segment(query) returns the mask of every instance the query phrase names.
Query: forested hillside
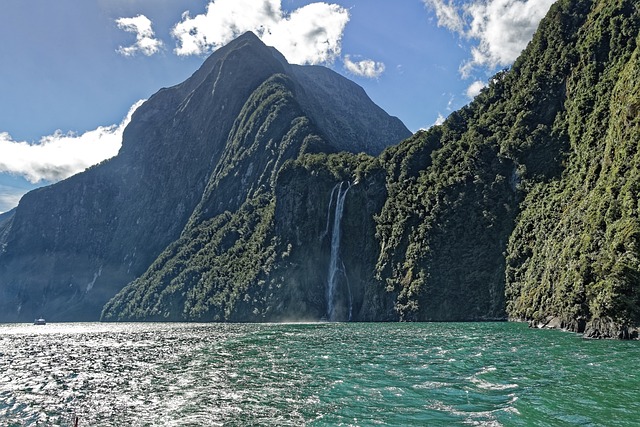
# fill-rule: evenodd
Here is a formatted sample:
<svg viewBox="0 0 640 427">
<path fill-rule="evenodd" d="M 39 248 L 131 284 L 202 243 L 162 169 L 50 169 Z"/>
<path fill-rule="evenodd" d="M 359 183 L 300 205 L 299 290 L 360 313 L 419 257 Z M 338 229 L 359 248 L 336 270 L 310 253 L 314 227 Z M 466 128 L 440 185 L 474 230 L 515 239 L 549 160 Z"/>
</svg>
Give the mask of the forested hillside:
<svg viewBox="0 0 640 427">
<path fill-rule="evenodd" d="M 603 1 L 594 3 L 568 54 L 575 58 L 565 84 L 566 98 L 563 111 L 554 124 L 557 133 L 563 135 L 567 142 L 561 176 L 548 182 L 533 185 L 522 205 L 522 212 L 509 242 L 507 261 L 507 308 L 510 316 L 542 322 L 550 316 L 557 316 L 568 328 L 581 331 L 586 327 L 589 336 L 625 335 L 624 326 L 637 325 L 640 320 L 640 222 L 639 214 L 640 184 L 640 12 L 637 1 Z"/>
<path fill-rule="evenodd" d="M 388 163 L 390 196 L 377 220 L 382 250 L 376 268 L 379 279 L 398 294 L 397 309 L 403 318 L 421 320 L 508 317 L 546 324 L 553 318 L 553 324 L 597 336 L 628 335 L 626 327 L 640 322 L 640 287 L 638 195 L 638 165 L 640 97 L 639 45 L 640 13 L 637 2 L 625 0 L 607 1 L 574 0 L 557 2 L 542 22 L 533 40 L 510 70 L 497 74 L 471 105 L 451 115 L 445 124 L 387 151 L 382 158 Z"/>
</svg>

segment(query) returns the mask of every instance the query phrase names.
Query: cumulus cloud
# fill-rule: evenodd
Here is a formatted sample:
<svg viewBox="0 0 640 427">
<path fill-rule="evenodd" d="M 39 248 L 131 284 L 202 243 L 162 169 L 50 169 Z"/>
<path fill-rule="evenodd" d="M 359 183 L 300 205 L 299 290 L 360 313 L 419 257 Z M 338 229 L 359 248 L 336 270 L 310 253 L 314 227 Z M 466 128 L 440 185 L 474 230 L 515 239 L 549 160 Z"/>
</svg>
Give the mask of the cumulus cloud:
<svg viewBox="0 0 640 427">
<path fill-rule="evenodd" d="M 486 85 L 483 81 L 475 81 L 467 88 L 466 93 L 467 97 L 469 98 L 473 98 L 478 95 L 481 91 Z"/>
<path fill-rule="evenodd" d="M 155 38 L 155 34 L 152 28 L 152 22 L 145 15 L 137 15 L 139 16 L 128 18 L 120 18 L 116 19 L 117 26 L 122 30 L 136 34 L 136 41 L 133 45 L 125 47 L 120 46 L 117 51 L 124 56 L 133 56 L 139 53 L 150 56 L 160 51 L 163 45 L 162 41 Z"/>
<path fill-rule="evenodd" d="M 364 77 L 371 78 L 375 78 L 380 76 L 385 70 L 385 64 L 381 62 L 377 62 L 369 59 L 365 59 L 357 61 L 353 61 L 349 55 L 345 55 L 343 59 L 344 65 L 346 70 L 353 74 Z"/>
<path fill-rule="evenodd" d="M 126 117 L 120 124 L 101 127 L 81 134 L 56 132 L 52 135 L 42 137 L 37 144 L 15 141 L 7 132 L 0 132 L 0 173 L 7 173 L 24 177 L 28 181 L 35 184 L 42 181 L 55 182 L 82 171 L 88 167 L 116 155 L 121 145 L 123 131 L 130 121 L 133 113 L 144 101 L 140 101 L 132 106 Z"/>
<path fill-rule="evenodd" d="M 438 21 L 438 25 L 446 28 L 476 43 L 471 50 L 471 58 L 462 65 L 460 71 L 464 77 L 468 77 L 476 66 L 494 68 L 511 64 L 523 50 L 531 39 L 540 21 L 546 15 L 551 5 L 557 0 L 473 0 L 461 6 L 457 5 L 453 0 L 423 0 L 426 5 L 434 10 Z"/>
<path fill-rule="evenodd" d="M 465 24 L 458 7 L 454 4 L 452 0 L 445 2 L 445 0 L 424 0 L 425 4 L 433 8 L 437 18 L 439 26 L 444 27 L 459 34 L 463 34 L 465 30 Z"/>
<path fill-rule="evenodd" d="M 310 4 L 297 9 L 290 13 L 285 13 L 282 9 L 281 0 L 212 0 L 207 6 L 205 13 L 191 17 L 188 11 L 184 13 L 181 20 L 172 30 L 172 35 L 176 38 L 177 44 L 175 51 L 178 55 L 199 55 L 208 53 L 224 45 L 238 36 L 248 31 L 254 32 L 265 44 L 273 46 L 283 54 L 289 62 L 297 64 L 309 64 L 330 63 L 340 56 L 342 35 L 349 18 L 348 10 L 336 4 L 320 2 Z"/>
<path fill-rule="evenodd" d="M 441 125 L 445 122 L 446 118 L 440 113 L 438 113 L 438 116 L 433 124 L 433 126 L 436 126 Z"/>
</svg>

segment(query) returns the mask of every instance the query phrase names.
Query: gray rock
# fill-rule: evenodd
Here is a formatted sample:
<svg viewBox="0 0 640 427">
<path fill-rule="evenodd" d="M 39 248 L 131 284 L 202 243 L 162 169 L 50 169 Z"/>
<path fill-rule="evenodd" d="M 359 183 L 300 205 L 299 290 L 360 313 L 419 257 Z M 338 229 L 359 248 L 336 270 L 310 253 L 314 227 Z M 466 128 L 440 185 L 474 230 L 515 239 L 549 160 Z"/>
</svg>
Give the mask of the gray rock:
<svg viewBox="0 0 640 427">
<path fill-rule="evenodd" d="M 595 339 L 619 339 L 626 340 L 638 338 L 638 332 L 637 328 L 629 327 L 625 325 L 621 325 L 610 318 L 595 318 L 587 323 L 584 333 L 584 338 Z"/>
</svg>

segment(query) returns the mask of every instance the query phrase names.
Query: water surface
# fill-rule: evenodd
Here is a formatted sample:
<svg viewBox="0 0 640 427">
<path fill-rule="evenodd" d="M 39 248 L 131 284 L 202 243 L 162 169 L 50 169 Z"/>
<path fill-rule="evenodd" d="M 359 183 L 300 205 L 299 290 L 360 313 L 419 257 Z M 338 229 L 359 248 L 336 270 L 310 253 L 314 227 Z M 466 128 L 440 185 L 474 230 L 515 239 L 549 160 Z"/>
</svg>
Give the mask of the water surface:
<svg viewBox="0 0 640 427">
<path fill-rule="evenodd" d="M 576 334 L 528 329 L 526 325 L 509 323 L 419 323 L 223 324 L 178 324 L 148 323 L 126 324 L 72 323 L 41 326 L 0 324 L 0 425 L 31 426 L 69 425 L 74 413 L 80 418 L 80 426 L 197 426 L 201 425 L 330 426 L 457 426 L 638 426 L 640 417 L 635 409 L 640 398 L 640 377 L 636 366 L 640 356 L 640 342 L 583 340 Z"/>
</svg>

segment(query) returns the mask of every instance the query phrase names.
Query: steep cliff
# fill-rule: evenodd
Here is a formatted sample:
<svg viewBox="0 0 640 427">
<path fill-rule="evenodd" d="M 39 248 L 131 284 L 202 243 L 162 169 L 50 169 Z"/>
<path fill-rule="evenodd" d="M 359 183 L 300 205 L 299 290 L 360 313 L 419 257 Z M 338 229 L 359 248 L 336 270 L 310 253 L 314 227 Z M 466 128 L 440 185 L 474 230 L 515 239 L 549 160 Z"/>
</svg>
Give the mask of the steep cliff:
<svg viewBox="0 0 640 427">
<path fill-rule="evenodd" d="M 376 267 L 378 278 L 397 294 L 396 308 L 402 318 L 417 320 L 461 320 L 511 317 L 545 325 L 555 318 L 553 324 L 599 337 L 630 337 L 629 327 L 640 324 L 640 284 L 638 194 L 638 148 L 640 143 L 638 96 L 640 80 L 638 54 L 640 11 L 634 1 L 562 0 L 555 3 L 525 51 L 509 71 L 500 72 L 470 105 L 452 114 L 444 124 L 386 151 L 381 158 L 387 164 L 389 197 L 377 221 L 382 250 Z"/>
<path fill-rule="evenodd" d="M 295 87 L 290 80 L 277 76 L 266 82 L 245 104 L 228 142 L 226 151 L 213 174 L 201 201 L 180 238 L 165 250 L 147 272 L 127 286 L 105 306 L 102 320 L 264 321 L 299 320 L 389 320 L 397 318 L 393 310 L 393 300 L 373 279 L 373 267 L 378 252 L 373 215 L 380 209 L 385 198 L 384 172 L 369 155 L 333 154 L 310 120 L 305 117 L 293 94 Z"/>
<path fill-rule="evenodd" d="M 630 337 L 629 327 L 640 325 L 640 220 L 639 213 L 640 177 L 639 172 L 640 120 L 640 12 L 637 2 L 620 0 L 587 2 L 584 22 L 569 50 L 572 59 L 570 72 L 564 79 L 565 98 L 562 113 L 555 122 L 556 132 L 563 135 L 567 143 L 563 172 L 557 179 L 532 186 L 522 205 L 522 211 L 509 243 L 507 258 L 507 309 L 511 316 L 542 324 L 555 317 L 564 327 L 596 337 Z"/>
<path fill-rule="evenodd" d="M 240 212 L 246 201 L 259 201 L 282 162 L 303 152 L 367 151 L 373 154 L 411 134 L 399 120 L 389 116 L 372 103 L 359 86 L 328 70 L 288 65 L 279 53 L 263 44 L 254 34 L 247 33 L 211 55 L 194 75 L 183 83 L 156 93 L 136 111 L 124 133 L 122 149 L 116 157 L 57 184 L 31 192 L 23 197 L 2 237 L 0 260 L 0 321 L 32 320 L 36 316 L 45 316 L 52 320 L 98 320 L 104 304 L 128 283 L 140 276 L 169 245 L 201 224 L 225 214 Z M 369 144 L 370 129 L 361 129 L 371 119 L 383 124 L 384 132 L 376 133 Z M 312 109 L 319 105 L 343 106 L 318 113 Z M 321 116 L 329 123 L 338 123 L 331 128 L 312 121 Z M 344 132 L 356 138 L 331 138 Z"/>
</svg>

